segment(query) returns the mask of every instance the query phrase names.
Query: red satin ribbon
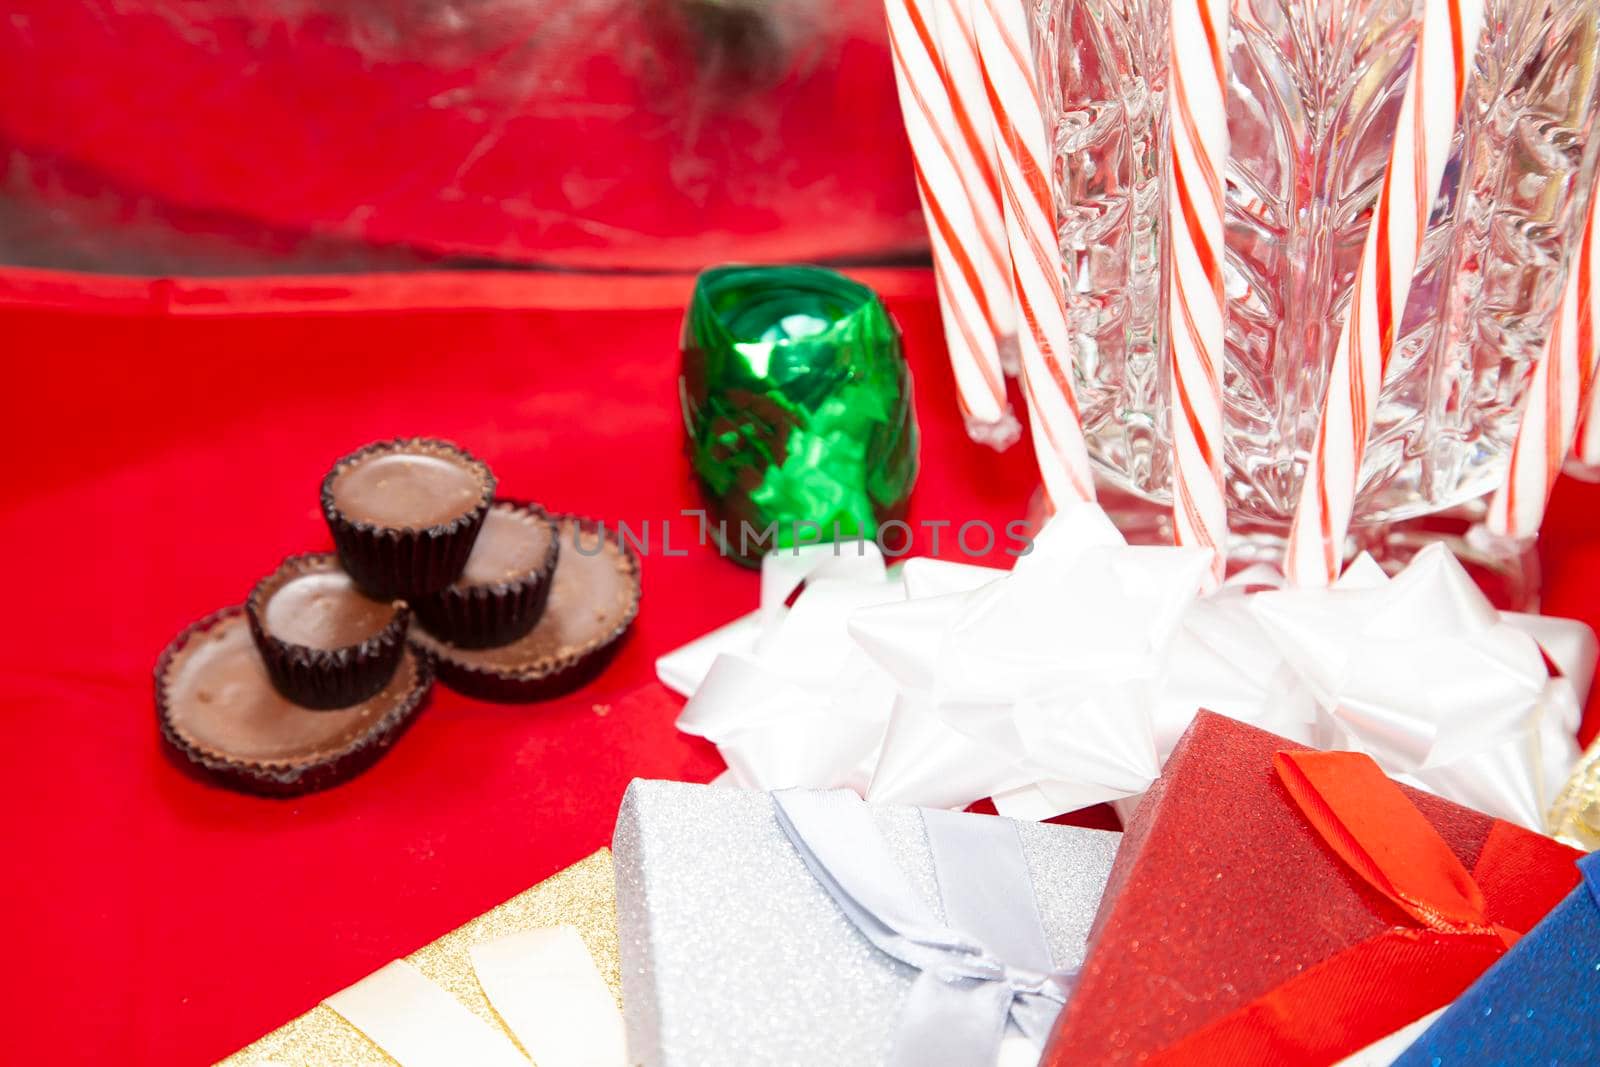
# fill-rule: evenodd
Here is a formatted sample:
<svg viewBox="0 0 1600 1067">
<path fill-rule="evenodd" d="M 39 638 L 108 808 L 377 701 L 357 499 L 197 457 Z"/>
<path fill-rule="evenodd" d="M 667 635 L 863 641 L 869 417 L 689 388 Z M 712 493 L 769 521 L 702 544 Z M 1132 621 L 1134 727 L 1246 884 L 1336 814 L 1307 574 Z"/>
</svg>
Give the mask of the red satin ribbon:
<svg viewBox="0 0 1600 1067">
<path fill-rule="evenodd" d="M 1496 820 L 1470 874 L 1430 823 L 1367 755 L 1344 752 L 1282 751 L 1274 755 L 1277 774 L 1308 821 L 1348 867 L 1416 923 L 1397 926 L 1338 953 L 1148 1058 L 1151 1064 L 1213 1064 L 1236 1067 L 1244 1063 L 1333 1063 L 1453 1000 L 1542 915 L 1537 902 L 1550 900 L 1551 879 L 1564 887 L 1575 873 L 1563 849 L 1530 847 L 1547 843 Z"/>
</svg>

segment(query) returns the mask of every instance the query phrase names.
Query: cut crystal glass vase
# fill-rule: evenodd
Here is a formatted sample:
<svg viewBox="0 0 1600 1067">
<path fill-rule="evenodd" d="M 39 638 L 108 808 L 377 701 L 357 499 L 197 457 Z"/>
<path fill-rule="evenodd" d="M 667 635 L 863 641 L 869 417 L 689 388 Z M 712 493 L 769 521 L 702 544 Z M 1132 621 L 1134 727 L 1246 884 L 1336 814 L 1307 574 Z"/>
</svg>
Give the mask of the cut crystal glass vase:
<svg viewBox="0 0 1600 1067">
<path fill-rule="evenodd" d="M 1361 474 L 1350 547 L 1392 552 L 1409 538 L 1468 528 L 1477 503 L 1503 481 L 1533 365 L 1546 343 L 1600 155 L 1594 128 L 1600 108 L 1600 0 L 1488 0 L 1449 158 L 1382 386 Z M 1337 343 L 1385 170 L 1422 12 L 1421 0 L 1235 0 L 1226 41 L 1229 155 L 1225 172 L 1225 264 L 1224 459 L 1233 561 L 1277 559 L 1301 490 Z M 1167 227 L 1169 0 L 1039 0 L 1033 10 L 1034 46 L 1052 145 L 1057 217 L 1077 388 L 1087 441 L 1103 497 L 1135 536 L 1170 537 L 1163 526 L 1173 459 L 1165 301 L 1171 237 Z"/>
</svg>

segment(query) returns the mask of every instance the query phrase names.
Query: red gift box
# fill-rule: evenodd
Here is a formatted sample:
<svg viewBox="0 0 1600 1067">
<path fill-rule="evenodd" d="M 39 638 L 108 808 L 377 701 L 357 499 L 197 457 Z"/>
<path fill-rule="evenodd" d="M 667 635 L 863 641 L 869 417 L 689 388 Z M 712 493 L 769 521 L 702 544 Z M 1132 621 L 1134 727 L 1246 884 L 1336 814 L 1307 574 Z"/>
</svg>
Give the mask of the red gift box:
<svg viewBox="0 0 1600 1067">
<path fill-rule="evenodd" d="M 1579 853 L 1540 835 L 1392 782 L 1363 754 L 1314 752 L 1230 719 L 1204 712 L 1196 718 L 1130 823 L 1091 937 L 1087 964 L 1046 1050 L 1045 1065 L 1147 1063 L 1333 1063 L 1449 1002 L 1577 884 Z"/>
</svg>

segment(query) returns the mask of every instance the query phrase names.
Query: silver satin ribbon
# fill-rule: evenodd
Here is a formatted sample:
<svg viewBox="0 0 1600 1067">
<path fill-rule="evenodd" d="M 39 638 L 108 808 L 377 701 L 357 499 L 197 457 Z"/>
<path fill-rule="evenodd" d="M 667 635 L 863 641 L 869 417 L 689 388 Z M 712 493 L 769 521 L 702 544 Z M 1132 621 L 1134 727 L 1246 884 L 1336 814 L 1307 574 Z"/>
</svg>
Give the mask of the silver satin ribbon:
<svg viewBox="0 0 1600 1067">
<path fill-rule="evenodd" d="M 903 1007 L 889 1059 L 890 1067 L 978 1067 L 995 1064 L 1009 1019 L 1037 1047 L 1042 1047 L 1077 971 L 1054 969 L 1039 913 L 1032 880 L 1015 826 L 1003 818 L 922 810 L 946 922 L 940 923 L 891 857 L 867 806 L 851 791 L 784 790 L 772 793 L 777 820 L 808 868 L 859 932 L 881 951 L 919 970 Z"/>
</svg>

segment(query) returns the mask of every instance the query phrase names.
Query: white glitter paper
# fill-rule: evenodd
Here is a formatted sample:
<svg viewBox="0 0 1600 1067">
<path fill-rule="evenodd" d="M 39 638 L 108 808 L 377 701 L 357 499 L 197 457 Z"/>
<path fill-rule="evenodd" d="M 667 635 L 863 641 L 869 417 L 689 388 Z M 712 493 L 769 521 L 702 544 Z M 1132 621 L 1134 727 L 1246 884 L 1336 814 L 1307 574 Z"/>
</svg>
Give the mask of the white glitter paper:
<svg viewBox="0 0 1600 1067">
<path fill-rule="evenodd" d="M 861 937 L 809 872 L 778 825 L 767 793 L 638 779 L 630 786 L 621 808 L 613 846 L 617 878 L 619 931 L 630 1062 L 657 1067 L 852 1067 L 883 1064 L 914 970 L 877 950 Z M 1032 874 L 1046 937 L 1057 968 L 1079 965 L 1121 835 L 1112 832 L 1018 822 L 1018 830 Z M 935 912 L 943 916 L 921 815 L 913 807 L 873 806 L 872 813 L 894 859 Z"/>
</svg>

